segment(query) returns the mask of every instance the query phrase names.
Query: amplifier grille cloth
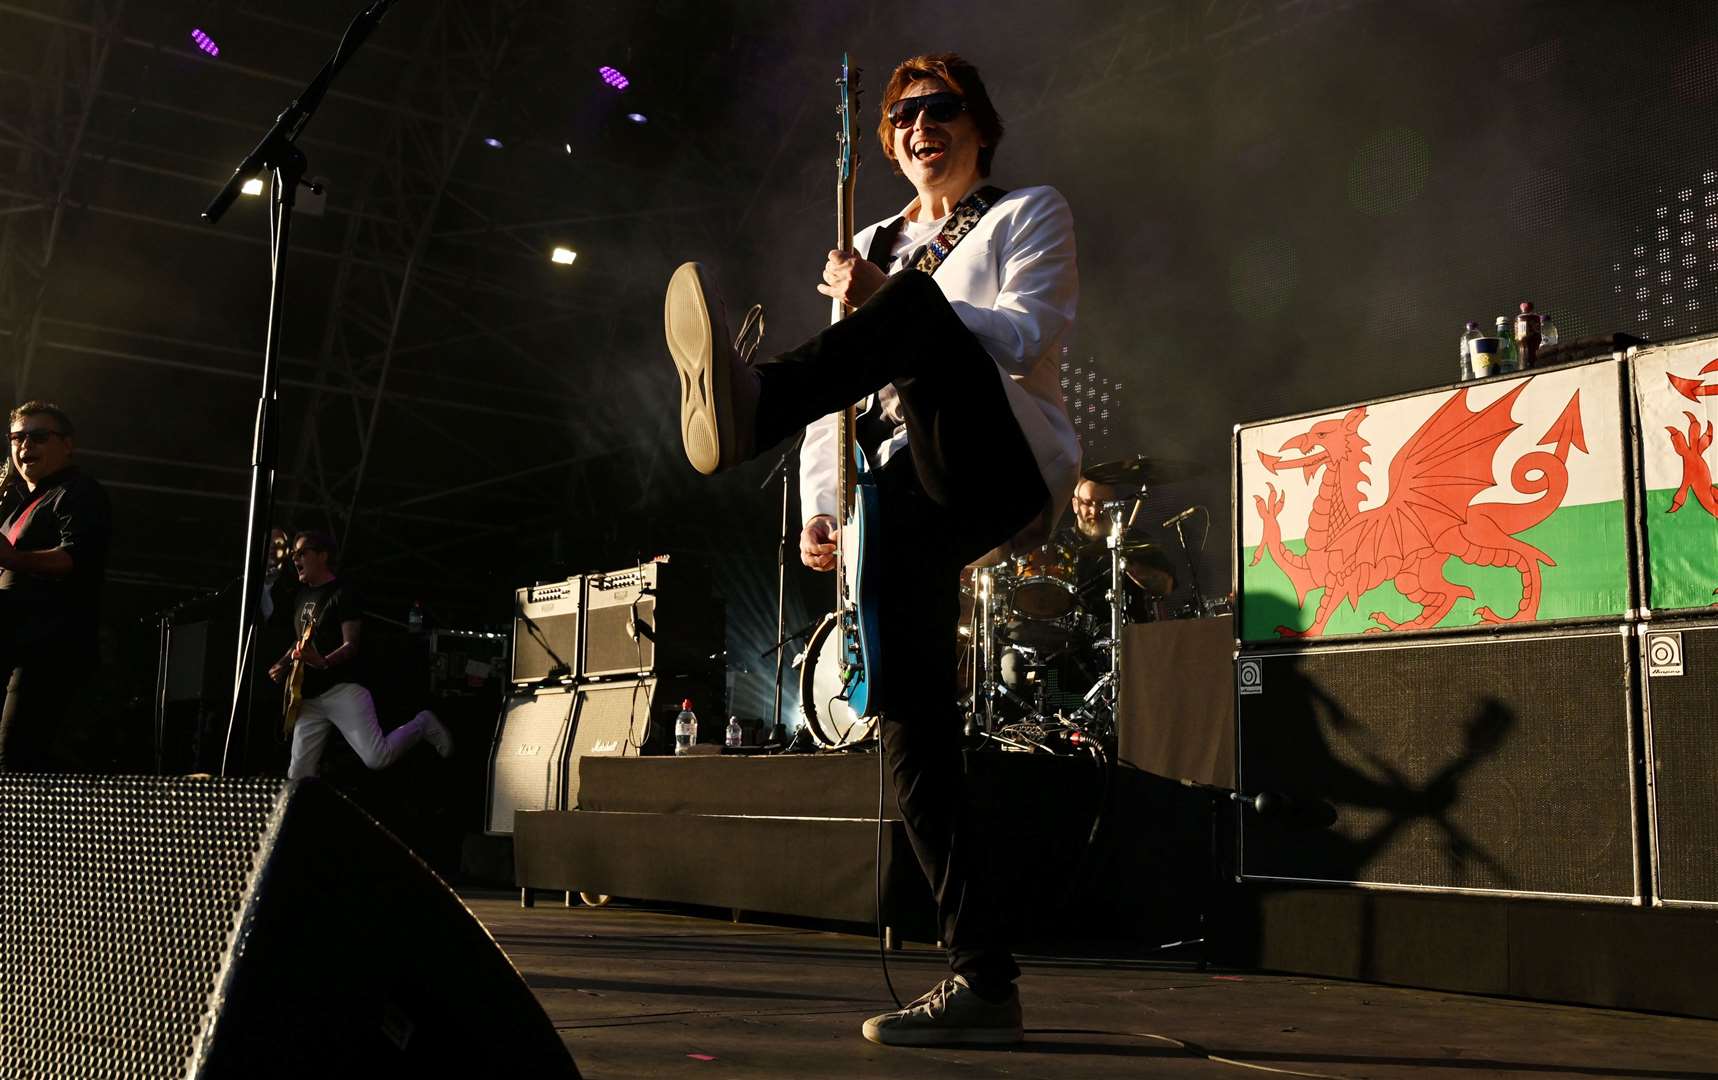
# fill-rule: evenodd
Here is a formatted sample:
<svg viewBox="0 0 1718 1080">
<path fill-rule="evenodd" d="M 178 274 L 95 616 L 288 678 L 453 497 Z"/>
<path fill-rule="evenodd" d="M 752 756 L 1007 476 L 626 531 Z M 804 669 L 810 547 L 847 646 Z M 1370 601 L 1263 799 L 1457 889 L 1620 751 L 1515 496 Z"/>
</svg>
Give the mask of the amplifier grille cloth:
<svg viewBox="0 0 1718 1080">
<path fill-rule="evenodd" d="M 54 777 L 25 775 L 0 778 L 0 1072 L 6 1076 L 183 1077 L 209 1013 L 221 966 L 262 845 L 284 789 L 282 781 Z"/>
<path fill-rule="evenodd" d="M 1718 903 L 1718 714 L 1718 628 L 1684 629 L 1680 633 L 1684 674 L 1677 677 L 1648 677 L 1647 682 L 1655 788 L 1654 822 L 1658 861 L 1658 895 L 1664 900 Z M 1649 630 L 1642 643 L 1650 649 L 1653 636 Z"/>
<path fill-rule="evenodd" d="M 1243 788 L 1249 791 L 1279 791 L 1332 801 L 1341 817 L 1329 830 L 1296 831 L 1248 817 L 1243 842 L 1243 872 L 1253 876 L 1615 897 L 1635 896 L 1628 706 L 1625 679 L 1628 640 L 1619 634 L 1492 640 L 1473 643 L 1261 657 L 1263 694 L 1239 696 Z"/>
<path fill-rule="evenodd" d="M 511 696 L 505 707 L 491 765 L 490 789 L 486 828 L 493 834 L 511 834 L 515 810 L 565 809 L 561 764 L 575 700 L 572 690 L 562 688 Z"/>
<path fill-rule="evenodd" d="M 655 678 L 583 688 L 568 770 L 566 806 L 577 809 L 580 760 L 586 756 L 625 757 L 638 756 L 649 735 L 652 704 L 658 684 Z"/>
</svg>

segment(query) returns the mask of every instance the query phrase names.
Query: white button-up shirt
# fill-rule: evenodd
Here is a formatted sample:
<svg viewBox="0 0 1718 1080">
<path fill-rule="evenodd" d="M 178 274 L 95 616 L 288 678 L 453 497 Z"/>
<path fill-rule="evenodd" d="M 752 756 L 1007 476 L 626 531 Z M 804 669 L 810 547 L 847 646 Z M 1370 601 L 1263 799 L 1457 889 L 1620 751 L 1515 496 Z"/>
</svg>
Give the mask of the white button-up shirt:
<svg viewBox="0 0 1718 1080">
<path fill-rule="evenodd" d="M 1078 480 L 1082 453 L 1060 390 L 1060 363 L 1064 344 L 1071 342 L 1079 294 L 1073 222 L 1066 200 L 1053 187 L 1041 186 L 1012 191 L 996 202 L 932 275 L 959 318 L 990 354 L 1016 420 L 1031 449 L 1050 497 L 1042 515 L 1012 541 L 1015 550 L 1036 546 L 1050 535 Z M 837 417 L 832 413 L 808 426 L 800 467 L 802 521 L 836 512 Z M 906 445 L 907 434 L 901 425 L 879 451 L 879 465 Z M 855 237 L 854 250 L 865 254 L 877 230 L 896 219 L 892 218 L 869 226 Z M 906 257 L 919 246 L 901 241 L 889 272 L 899 272 Z M 885 405 L 893 394 L 892 385 L 883 394 Z"/>
</svg>

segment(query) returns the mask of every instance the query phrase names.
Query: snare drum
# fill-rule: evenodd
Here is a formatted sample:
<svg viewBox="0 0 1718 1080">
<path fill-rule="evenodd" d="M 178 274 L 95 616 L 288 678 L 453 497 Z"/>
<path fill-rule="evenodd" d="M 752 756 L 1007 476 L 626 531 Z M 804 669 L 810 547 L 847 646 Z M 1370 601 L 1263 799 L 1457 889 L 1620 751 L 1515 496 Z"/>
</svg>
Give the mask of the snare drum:
<svg viewBox="0 0 1718 1080">
<path fill-rule="evenodd" d="M 1014 582 L 1009 598 L 1009 606 L 1015 615 L 1026 620 L 1049 621 L 1060 620 L 1074 611 L 1077 605 L 1077 556 L 1069 546 L 1055 541 L 1015 557 Z"/>
</svg>

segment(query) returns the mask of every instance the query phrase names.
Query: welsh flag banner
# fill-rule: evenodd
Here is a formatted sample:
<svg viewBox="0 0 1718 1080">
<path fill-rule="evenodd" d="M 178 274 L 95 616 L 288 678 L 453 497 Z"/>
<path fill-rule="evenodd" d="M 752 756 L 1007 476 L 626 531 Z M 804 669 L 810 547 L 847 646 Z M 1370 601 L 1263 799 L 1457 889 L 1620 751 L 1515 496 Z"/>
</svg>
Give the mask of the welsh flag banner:
<svg viewBox="0 0 1718 1080">
<path fill-rule="evenodd" d="M 1237 434 L 1241 638 L 1249 641 L 1537 622 L 1623 614 L 1630 608 L 1621 365 L 1609 360 L 1362 405 L 1308 418 L 1243 427 Z"/>
<path fill-rule="evenodd" d="M 1718 491 L 1712 484 L 1713 420 L 1718 414 L 1718 341 L 1708 339 L 1643 351 L 1632 360 L 1636 400 L 1640 421 L 1641 461 L 1645 491 L 1641 502 L 1645 528 L 1646 565 L 1645 606 L 1651 610 L 1669 611 L 1708 607 L 1718 601 Z"/>
</svg>

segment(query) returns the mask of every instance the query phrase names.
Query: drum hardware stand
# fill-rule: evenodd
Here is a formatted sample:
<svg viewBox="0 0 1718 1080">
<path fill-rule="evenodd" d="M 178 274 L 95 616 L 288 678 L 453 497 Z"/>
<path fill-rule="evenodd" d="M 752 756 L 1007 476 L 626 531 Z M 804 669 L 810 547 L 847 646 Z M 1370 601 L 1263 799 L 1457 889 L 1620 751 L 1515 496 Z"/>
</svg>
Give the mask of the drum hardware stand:
<svg viewBox="0 0 1718 1080">
<path fill-rule="evenodd" d="M 773 722 L 778 729 L 782 726 L 782 711 L 785 657 L 784 645 L 790 638 L 786 631 L 786 606 L 785 585 L 789 540 L 789 509 L 790 487 L 787 465 L 803 441 L 805 433 L 802 429 L 760 485 L 760 489 L 767 489 L 779 473 L 781 480 L 781 501 L 780 532 L 777 551 L 778 565 L 777 641 L 773 648 L 765 652 L 759 659 L 767 658 L 772 651 L 775 655 Z M 759 340 L 762 333 L 761 307 L 757 319 Z M 741 332 L 741 341 L 745 339 L 747 332 L 744 327 Z M 748 325 L 753 317 L 748 314 Z"/>
<path fill-rule="evenodd" d="M 1203 507 L 1190 507 L 1164 523 L 1165 526 L 1173 526 L 1185 561 L 1188 567 L 1192 609 L 1195 617 L 1202 617 L 1207 614 L 1198 576 L 1198 569 L 1187 542 L 1184 530 L 1185 520 Z M 1207 511 L 1207 535 L 1209 530 L 1209 520 Z"/>
</svg>

